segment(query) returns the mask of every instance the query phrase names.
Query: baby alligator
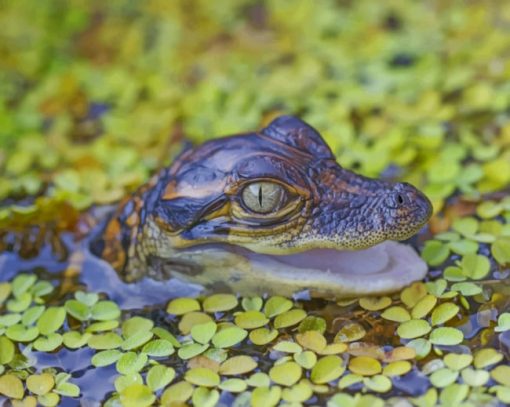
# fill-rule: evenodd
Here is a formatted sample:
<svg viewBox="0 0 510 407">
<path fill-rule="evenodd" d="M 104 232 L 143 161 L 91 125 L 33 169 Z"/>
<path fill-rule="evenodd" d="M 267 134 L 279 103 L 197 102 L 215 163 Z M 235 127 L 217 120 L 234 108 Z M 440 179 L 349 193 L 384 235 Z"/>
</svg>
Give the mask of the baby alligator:
<svg viewBox="0 0 510 407">
<path fill-rule="evenodd" d="M 133 195 L 123 200 L 92 243 L 92 252 L 110 263 L 125 282 L 133 282 L 145 276 L 159 280 L 174 278 L 184 279 L 210 287 L 255 293 L 267 291 L 289 294 L 306 288 L 315 296 L 342 296 L 393 291 L 424 276 L 427 269 L 411 247 L 391 241 L 407 239 L 418 231 L 428 220 L 432 211 L 430 202 L 420 191 L 406 183 L 392 183 L 365 177 L 342 168 L 335 160 L 333 153 L 316 130 L 298 118 L 282 115 L 261 131 L 216 139 L 183 152 L 170 167 L 164 169 Z"/>
</svg>

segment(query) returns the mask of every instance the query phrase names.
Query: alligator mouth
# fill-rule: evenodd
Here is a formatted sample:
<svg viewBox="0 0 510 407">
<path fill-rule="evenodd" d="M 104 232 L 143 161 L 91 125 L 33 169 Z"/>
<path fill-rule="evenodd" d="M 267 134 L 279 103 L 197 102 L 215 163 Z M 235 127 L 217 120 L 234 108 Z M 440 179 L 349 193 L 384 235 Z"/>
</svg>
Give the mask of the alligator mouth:
<svg viewBox="0 0 510 407">
<path fill-rule="evenodd" d="M 182 250 L 193 256 L 194 260 L 201 259 L 204 266 L 204 274 L 216 281 L 220 281 L 235 291 L 242 293 L 253 291 L 258 292 L 278 293 L 287 295 L 304 290 L 309 290 L 312 296 L 352 297 L 360 295 L 381 294 L 398 290 L 407 285 L 424 277 L 428 267 L 411 246 L 393 241 L 387 241 L 364 250 L 313 249 L 286 255 L 260 254 L 246 248 L 227 244 L 205 244 Z"/>
<path fill-rule="evenodd" d="M 295 254 L 283 255 L 270 255 L 257 253 L 242 247 L 225 244 L 211 244 L 199 245 L 181 250 L 182 260 L 201 267 L 201 273 L 190 275 L 176 273 L 166 281 L 157 281 L 147 277 L 133 284 L 122 284 L 117 273 L 107 263 L 93 255 L 86 256 L 84 261 L 92 263 L 82 268 L 88 271 L 81 276 L 82 282 L 92 290 L 106 291 L 110 297 L 124 308 L 138 308 L 152 304 L 158 304 L 171 298 L 200 295 L 205 289 L 209 292 L 228 291 L 250 296 L 264 294 L 289 296 L 305 291 L 312 297 L 319 297 L 332 299 L 381 294 L 396 291 L 413 282 L 421 279 L 427 274 L 427 266 L 411 246 L 391 241 L 387 241 L 371 248 L 358 251 L 346 251 L 331 249 L 314 249 Z"/>
</svg>

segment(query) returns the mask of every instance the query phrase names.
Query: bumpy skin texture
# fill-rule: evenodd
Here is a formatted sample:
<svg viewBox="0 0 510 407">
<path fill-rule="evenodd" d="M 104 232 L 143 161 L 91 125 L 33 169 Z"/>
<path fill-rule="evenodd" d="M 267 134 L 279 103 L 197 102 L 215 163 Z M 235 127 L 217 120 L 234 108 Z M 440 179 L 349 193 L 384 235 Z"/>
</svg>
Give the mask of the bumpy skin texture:
<svg viewBox="0 0 510 407">
<path fill-rule="evenodd" d="M 176 270 L 189 274 L 200 273 L 203 268 L 200 263 L 179 260 L 175 254 L 182 249 L 190 250 L 206 243 L 237 245 L 255 252 L 276 255 L 294 253 L 316 248 L 363 249 L 386 240 L 403 240 L 415 234 L 430 217 L 432 210 L 430 202 L 420 191 L 407 183 L 391 183 L 364 177 L 341 167 L 318 132 L 298 118 L 282 115 L 261 131 L 216 139 L 184 152 L 170 167 L 163 170 L 131 197 L 124 200 L 92 245 L 92 250 L 110 262 L 126 281 L 133 281 L 145 276 L 161 279 L 168 278 Z M 283 187 L 284 197 L 276 209 L 266 214 L 254 213 L 247 208 L 242 199 L 242 192 L 249 184 L 260 181 L 273 182 Z"/>
</svg>

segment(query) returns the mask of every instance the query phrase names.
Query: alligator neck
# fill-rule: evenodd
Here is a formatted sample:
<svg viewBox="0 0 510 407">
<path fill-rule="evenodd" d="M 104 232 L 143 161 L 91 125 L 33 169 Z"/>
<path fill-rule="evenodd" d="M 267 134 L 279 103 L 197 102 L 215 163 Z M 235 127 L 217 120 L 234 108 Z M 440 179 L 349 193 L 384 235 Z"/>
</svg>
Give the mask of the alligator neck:
<svg viewBox="0 0 510 407">
<path fill-rule="evenodd" d="M 163 190 L 170 180 L 169 171 L 165 169 L 153 177 L 145 184 L 130 196 L 122 200 L 103 225 L 96 238 L 91 241 L 90 248 L 92 253 L 110 263 L 113 268 L 118 272 L 122 279 L 128 282 L 136 281 L 144 276 L 150 276 L 157 279 L 163 279 L 161 267 L 153 263 L 157 260 L 153 256 L 160 237 L 150 234 L 155 229 L 150 227 L 152 220 L 150 215 Z"/>
</svg>

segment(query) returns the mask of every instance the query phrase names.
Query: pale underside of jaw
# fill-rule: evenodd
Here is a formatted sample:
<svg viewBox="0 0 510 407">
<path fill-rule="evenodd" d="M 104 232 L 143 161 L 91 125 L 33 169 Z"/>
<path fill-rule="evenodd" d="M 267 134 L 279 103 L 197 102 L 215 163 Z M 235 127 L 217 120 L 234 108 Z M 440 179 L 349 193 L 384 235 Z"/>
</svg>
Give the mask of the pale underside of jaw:
<svg viewBox="0 0 510 407">
<path fill-rule="evenodd" d="M 198 276 L 181 276 L 184 278 L 208 286 L 226 286 L 235 292 L 245 295 L 266 293 L 270 294 L 291 295 L 307 289 L 312 297 L 328 297 L 340 298 L 388 293 L 396 291 L 413 282 L 424 278 L 427 272 L 427 266 L 411 246 L 392 241 L 387 241 L 370 248 L 357 251 L 326 249 L 316 249 L 289 255 L 269 255 L 256 253 L 250 250 L 232 245 L 214 244 L 197 247 L 188 252 L 189 260 L 200 262 L 205 270 Z"/>
</svg>

